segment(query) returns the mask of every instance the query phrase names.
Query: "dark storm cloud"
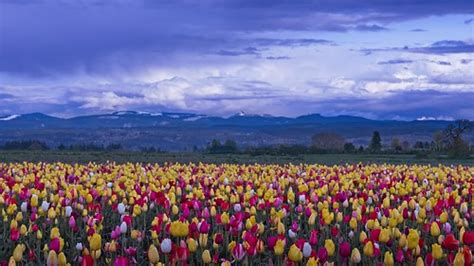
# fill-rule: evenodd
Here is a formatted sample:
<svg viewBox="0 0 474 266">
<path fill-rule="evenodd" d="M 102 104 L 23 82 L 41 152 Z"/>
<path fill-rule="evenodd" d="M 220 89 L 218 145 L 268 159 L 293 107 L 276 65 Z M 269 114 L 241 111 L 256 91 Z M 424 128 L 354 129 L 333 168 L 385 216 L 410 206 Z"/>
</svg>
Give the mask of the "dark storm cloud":
<svg viewBox="0 0 474 266">
<path fill-rule="evenodd" d="M 215 0 L 193 1 L 122 1 L 118 2 L 94 0 L 74 1 L 55 1 L 51 0 L 35 1 L 4 1 L 0 1 L 0 72 L 33 77 L 54 76 L 75 72 L 105 75 L 119 71 L 136 71 L 162 65 L 183 64 L 177 57 L 184 57 L 189 54 L 208 54 L 217 51 L 239 51 L 249 45 L 234 41 L 236 33 L 254 33 L 270 31 L 348 31 L 352 30 L 367 31 L 378 31 L 386 29 L 386 25 L 390 23 L 435 15 L 458 14 L 472 13 L 474 9 L 471 0 L 435 1 L 422 0 L 384 1 L 369 0 L 365 1 L 348 0 L 296 1 L 271 0 L 257 1 L 219 1 Z M 320 44 L 318 40 L 278 41 L 269 45 L 298 46 Z"/>
<path fill-rule="evenodd" d="M 474 44 L 463 41 L 457 40 L 442 40 L 433 43 L 428 46 L 415 46 L 411 47 L 407 46 L 403 47 L 381 48 L 372 49 L 368 48 L 362 49 L 360 51 L 367 55 L 369 55 L 374 52 L 399 51 L 416 53 L 433 54 L 444 54 L 467 53 L 474 53 Z"/>
<path fill-rule="evenodd" d="M 378 119 L 392 119 L 396 117 L 402 117 L 408 119 L 414 119 L 425 116 L 436 117 L 446 117 L 474 119 L 474 106 L 470 103 L 474 102 L 474 92 L 444 92 L 433 90 L 427 90 L 425 91 L 407 91 L 395 92 L 389 96 L 385 97 L 369 98 L 341 98 L 302 104 L 305 100 L 298 102 L 288 103 L 289 106 L 294 105 L 298 105 L 302 113 L 319 112 L 324 114 L 328 110 L 335 110 L 341 114 L 357 114 Z M 314 109 L 307 109 L 308 106 Z"/>
</svg>

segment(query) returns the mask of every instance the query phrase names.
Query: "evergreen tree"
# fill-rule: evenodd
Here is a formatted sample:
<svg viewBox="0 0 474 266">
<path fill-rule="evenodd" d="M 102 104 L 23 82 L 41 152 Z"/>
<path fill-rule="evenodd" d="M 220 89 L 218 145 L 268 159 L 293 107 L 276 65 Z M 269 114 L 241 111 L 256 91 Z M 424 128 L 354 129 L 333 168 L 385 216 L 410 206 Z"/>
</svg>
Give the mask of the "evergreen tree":
<svg viewBox="0 0 474 266">
<path fill-rule="evenodd" d="M 376 152 L 381 150 L 382 146 L 381 141 L 381 137 L 379 132 L 378 131 L 374 131 L 372 137 L 371 142 L 369 146 L 369 149 Z"/>
</svg>

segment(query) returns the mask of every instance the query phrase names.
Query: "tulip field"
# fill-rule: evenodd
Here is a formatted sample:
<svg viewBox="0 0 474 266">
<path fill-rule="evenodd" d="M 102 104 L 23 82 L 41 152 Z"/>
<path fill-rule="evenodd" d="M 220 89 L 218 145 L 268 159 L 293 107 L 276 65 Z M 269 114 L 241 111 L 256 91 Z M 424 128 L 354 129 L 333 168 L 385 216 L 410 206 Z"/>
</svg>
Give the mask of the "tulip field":
<svg viewBox="0 0 474 266">
<path fill-rule="evenodd" d="M 26 163 L 0 163 L 0 208 L 2 217 L 0 227 L 0 265 L 303 265 L 472 265 L 474 246 L 474 167 L 437 165 L 343 164 L 334 166 L 303 164 L 231 164 L 177 163 L 149 164 L 129 163 L 121 164 L 108 162 L 103 164 Z"/>
</svg>

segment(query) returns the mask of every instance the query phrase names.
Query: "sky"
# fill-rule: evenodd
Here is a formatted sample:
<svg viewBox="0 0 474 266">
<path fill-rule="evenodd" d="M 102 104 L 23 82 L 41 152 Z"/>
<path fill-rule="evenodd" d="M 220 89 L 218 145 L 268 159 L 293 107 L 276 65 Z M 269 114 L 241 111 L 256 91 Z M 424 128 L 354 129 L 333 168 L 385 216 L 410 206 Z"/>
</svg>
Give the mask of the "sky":
<svg viewBox="0 0 474 266">
<path fill-rule="evenodd" d="M 474 0 L 468 0 L 263 0 L 195 0 L 123 0 L 110 1 L 96 0 L 0 0 L 0 115 L 41 112 L 62 117 L 111 112 L 119 110 L 188 112 L 225 116 L 240 112 L 290 117 L 312 113 L 327 115 L 355 115 L 375 119 L 474 119 Z"/>
</svg>

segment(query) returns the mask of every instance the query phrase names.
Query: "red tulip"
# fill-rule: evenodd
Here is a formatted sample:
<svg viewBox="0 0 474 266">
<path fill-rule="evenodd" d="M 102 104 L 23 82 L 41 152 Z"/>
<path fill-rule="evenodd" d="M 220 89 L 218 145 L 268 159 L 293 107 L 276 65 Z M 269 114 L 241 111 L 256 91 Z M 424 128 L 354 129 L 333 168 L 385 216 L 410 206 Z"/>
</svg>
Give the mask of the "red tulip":
<svg viewBox="0 0 474 266">
<path fill-rule="evenodd" d="M 49 249 L 52 250 L 53 250 L 57 253 L 59 253 L 60 247 L 60 242 L 59 238 L 55 237 L 57 238 L 53 238 L 50 242 L 49 245 Z"/>
<path fill-rule="evenodd" d="M 344 242 L 340 245 L 339 250 L 339 252 L 340 256 L 345 258 L 350 256 L 351 254 L 351 246 L 349 242 Z"/>
<path fill-rule="evenodd" d="M 459 241 L 455 239 L 454 235 L 452 234 L 448 234 L 444 240 L 442 245 L 446 248 L 451 251 L 456 250 L 459 246 Z"/>
<path fill-rule="evenodd" d="M 318 249 L 318 257 L 320 262 L 323 263 L 327 261 L 328 257 L 328 253 L 325 247 L 322 247 Z"/>
<path fill-rule="evenodd" d="M 238 261 L 242 260 L 246 253 L 242 244 L 240 243 L 239 242 L 232 250 L 232 256 Z"/>
<path fill-rule="evenodd" d="M 312 245 L 316 245 L 318 242 L 318 232 L 316 230 L 312 230 L 310 234 L 309 241 L 310 244 Z"/>
<path fill-rule="evenodd" d="M 19 239 L 20 235 L 20 231 L 16 228 L 12 228 L 10 232 L 10 239 L 15 242 Z"/>
<path fill-rule="evenodd" d="M 214 241 L 217 245 L 218 243 L 218 245 L 223 243 L 223 235 L 221 233 L 217 233 L 215 236 Z"/>
<path fill-rule="evenodd" d="M 87 255 L 83 256 L 83 257 L 81 261 L 81 266 L 93 266 L 94 264 L 94 260 L 92 256 L 90 255 Z"/>
<path fill-rule="evenodd" d="M 28 254 L 28 260 L 31 261 L 35 261 L 36 259 L 36 255 L 33 249 L 29 249 Z"/>
<path fill-rule="evenodd" d="M 462 239 L 464 244 L 469 246 L 474 244 L 474 231 L 468 231 L 463 234 L 463 239 Z"/>
<path fill-rule="evenodd" d="M 465 262 L 465 266 L 471 266 L 472 258 L 472 254 L 470 248 L 466 246 L 464 246 L 463 249 L 464 258 Z"/>
<path fill-rule="evenodd" d="M 433 266 L 435 261 L 433 258 L 432 253 L 430 252 L 428 252 L 425 258 L 425 265 L 428 266 Z"/>
<path fill-rule="evenodd" d="M 375 229 L 370 232 L 370 237 L 373 242 L 377 242 L 379 240 L 379 236 L 381 231 L 381 229 Z"/>
</svg>

